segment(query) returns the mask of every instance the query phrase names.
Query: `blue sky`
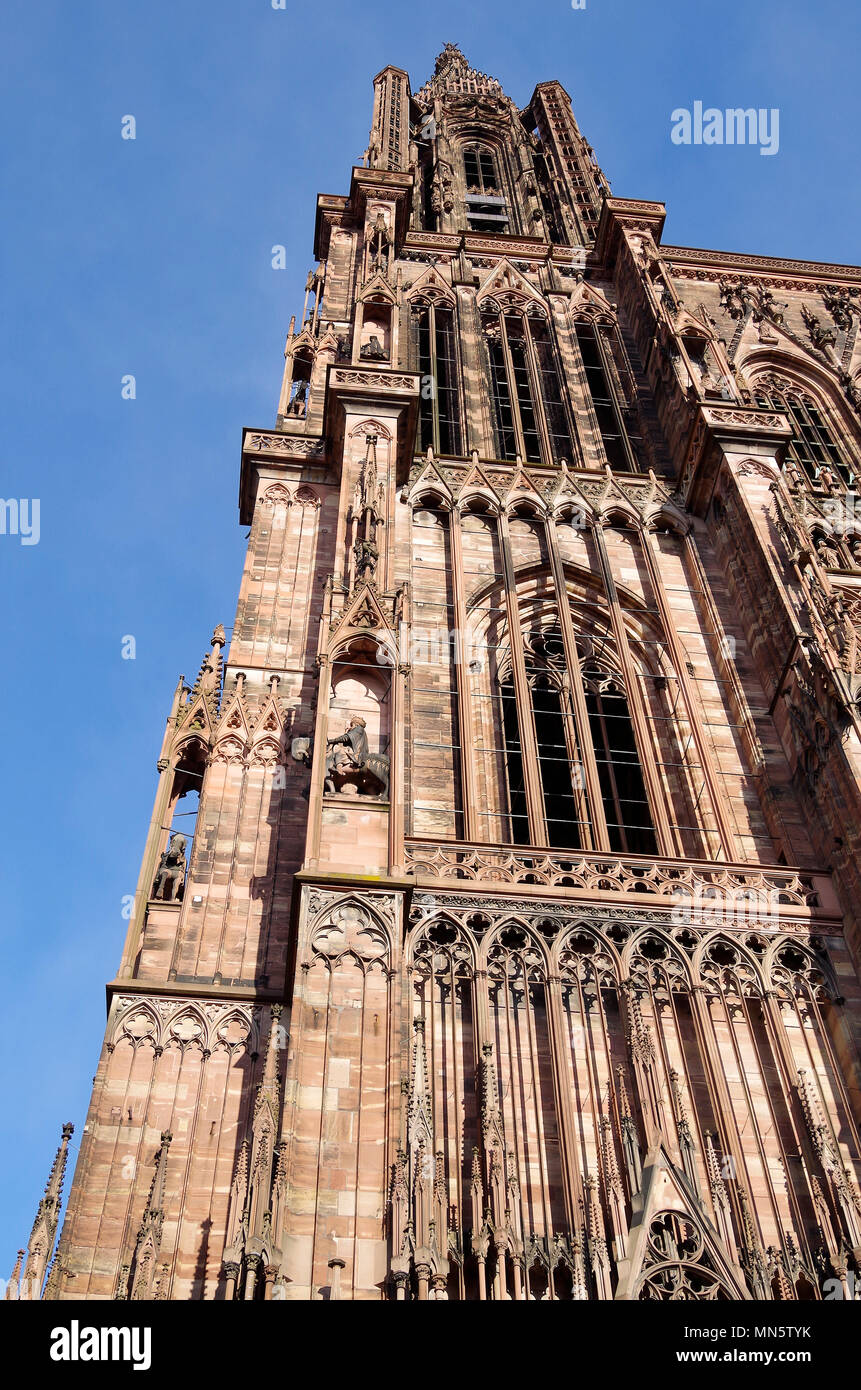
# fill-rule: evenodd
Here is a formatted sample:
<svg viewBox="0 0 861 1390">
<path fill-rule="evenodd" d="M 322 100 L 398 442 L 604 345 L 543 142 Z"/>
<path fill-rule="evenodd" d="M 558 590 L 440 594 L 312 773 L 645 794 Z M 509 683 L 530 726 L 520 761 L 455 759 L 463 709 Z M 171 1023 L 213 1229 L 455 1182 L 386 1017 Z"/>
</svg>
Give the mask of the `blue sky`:
<svg viewBox="0 0 861 1390">
<path fill-rule="evenodd" d="M 236 497 L 241 427 L 273 424 L 289 316 L 301 310 L 318 192 L 343 193 L 367 143 L 374 74 L 388 63 L 404 66 L 418 88 L 447 40 L 525 105 L 537 81 L 560 78 L 617 196 L 662 199 L 669 206 L 665 242 L 847 263 L 858 262 L 859 7 L 831 0 L 731 0 L 711 6 L 679 1 L 590 0 L 576 12 L 568 0 L 407 6 L 400 0 L 271 9 L 271 0 L 133 0 L 126 3 L 6 0 L 0 25 L 3 194 L 0 415 L 3 498 L 40 499 L 40 543 L 0 534 L 2 761 L 3 1072 L 0 1195 L 0 1276 L 26 1239 L 64 1120 L 74 1121 L 76 1154 L 104 1027 L 104 983 L 116 974 L 124 933 L 122 895 L 134 892 L 166 714 L 178 673 L 194 677 L 215 622 L 231 623 L 244 554 Z M 756 149 L 673 145 L 670 114 L 699 100 L 707 106 L 780 108 L 780 153 L 764 158 Z M 271 269 L 272 245 L 287 246 L 287 270 Z M 121 377 L 136 377 L 136 400 L 121 399 Z M 136 140 L 121 140 L 121 119 L 136 117 Z M 121 659 L 126 635 L 136 638 L 136 660 Z"/>
</svg>

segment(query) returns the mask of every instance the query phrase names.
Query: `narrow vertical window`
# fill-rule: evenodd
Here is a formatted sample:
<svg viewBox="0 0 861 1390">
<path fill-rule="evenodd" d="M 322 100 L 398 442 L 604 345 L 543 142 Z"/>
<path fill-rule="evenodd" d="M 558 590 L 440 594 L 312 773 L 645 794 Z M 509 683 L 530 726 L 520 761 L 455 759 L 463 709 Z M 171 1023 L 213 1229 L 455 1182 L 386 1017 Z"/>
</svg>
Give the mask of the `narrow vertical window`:
<svg viewBox="0 0 861 1390">
<path fill-rule="evenodd" d="M 622 853 L 657 854 L 657 843 L 627 698 L 621 678 L 593 667 L 583 669 L 584 691 L 611 849 Z"/>
<path fill-rule="evenodd" d="M 496 437 L 497 456 L 506 459 L 519 457 L 528 462 L 556 462 L 571 455 L 571 438 L 549 326 L 543 314 L 510 310 L 503 312 L 497 310 L 482 315 L 482 330 L 487 343 L 490 374 L 490 393 Z"/>
<path fill-rule="evenodd" d="M 788 385 L 779 387 L 776 382 L 768 382 L 755 390 L 758 407 L 778 411 L 787 415 L 793 434 L 786 451 L 787 460 L 799 467 L 814 485 L 818 484 L 822 468 L 833 470 L 849 488 L 856 482 L 855 475 L 842 455 L 821 413 L 809 395 Z"/>
<path fill-rule="evenodd" d="M 621 676 L 592 663 L 581 670 L 587 726 L 574 717 L 565 692 L 565 657 L 556 627 L 530 633 L 523 641 L 529 692 L 528 715 L 532 720 L 538 756 L 546 843 L 558 849 L 603 849 L 617 853 L 649 855 L 658 854 L 657 838 L 628 701 Z M 531 843 L 520 724 L 513 680 L 510 673 L 500 687 L 509 810 L 512 843 Z M 607 836 L 605 843 L 597 836 L 585 788 L 582 753 L 590 744 L 597 770 Z"/>
<path fill-rule="evenodd" d="M 625 406 L 613 384 L 614 369 L 608 348 L 596 332 L 592 322 L 581 321 L 576 324 L 576 334 L 590 394 L 607 461 L 611 467 L 620 471 L 641 471 L 640 457 L 641 447 L 639 436 L 629 431 L 624 420 Z"/>
<path fill-rule="evenodd" d="M 547 838 L 551 846 L 565 848 L 581 848 L 582 838 L 572 787 L 572 771 L 576 773 L 577 765 L 572 769 L 566 738 L 559 690 L 547 679 L 539 679 L 533 685 L 532 690 L 536 737 L 538 747 Z"/>
<path fill-rule="evenodd" d="M 530 844 L 530 835 L 527 801 L 525 791 L 523 761 L 515 693 L 513 683 L 508 681 L 501 685 L 502 720 L 505 742 L 506 763 L 512 843 Z"/>
<path fill-rule="evenodd" d="M 418 370 L 421 378 L 419 408 L 419 442 L 422 452 L 431 446 L 437 454 L 461 454 L 461 438 L 458 381 L 453 314 L 448 306 L 432 303 L 414 308 L 414 325 L 417 343 Z"/>
<path fill-rule="evenodd" d="M 464 148 L 463 155 L 466 192 L 466 208 L 468 223 L 471 230 L 483 232 L 505 232 L 508 228 L 508 212 L 497 169 L 497 158 L 494 152 L 486 146 L 470 145 Z"/>
</svg>

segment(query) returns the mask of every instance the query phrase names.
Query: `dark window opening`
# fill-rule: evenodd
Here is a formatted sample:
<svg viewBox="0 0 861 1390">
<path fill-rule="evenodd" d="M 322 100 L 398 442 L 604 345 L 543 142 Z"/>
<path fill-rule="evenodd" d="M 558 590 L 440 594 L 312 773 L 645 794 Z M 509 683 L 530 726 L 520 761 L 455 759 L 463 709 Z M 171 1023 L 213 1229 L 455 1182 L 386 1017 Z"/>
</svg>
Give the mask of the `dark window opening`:
<svg viewBox="0 0 861 1390">
<path fill-rule="evenodd" d="M 508 227 L 509 218 L 505 199 L 498 175 L 496 156 L 489 148 L 475 145 L 466 147 L 464 151 L 464 169 L 466 188 L 466 211 L 470 229 L 479 232 L 505 232 Z"/>
<path fill-rule="evenodd" d="M 505 315 L 485 314 L 481 323 L 488 346 L 491 401 L 495 426 L 497 457 L 510 460 L 520 456 L 525 462 L 541 462 L 548 450 L 551 460 L 558 463 L 562 457 L 571 457 L 571 436 L 549 326 L 545 319 L 509 311 Z"/>
<path fill-rule="evenodd" d="M 419 404 L 419 446 L 422 453 L 431 447 L 439 454 L 460 454 L 461 438 L 457 364 L 452 310 L 441 305 L 421 306 L 414 320 L 417 340 L 418 369 L 421 378 Z"/>
<path fill-rule="evenodd" d="M 513 843 L 530 844 L 530 833 L 525 789 L 521 742 L 514 688 L 510 681 L 501 686 L 501 700 L 506 753 L 508 791 Z"/>
<path fill-rule="evenodd" d="M 821 413 L 808 395 L 801 393 L 773 390 L 756 394 L 758 407 L 778 411 L 787 415 L 793 432 L 786 450 L 786 460 L 797 465 L 815 485 L 823 468 L 831 468 L 849 488 L 854 485 L 855 475 L 843 458 Z"/>
<path fill-rule="evenodd" d="M 627 698 L 619 687 L 608 686 L 607 674 L 595 669 L 583 671 L 587 709 L 611 848 L 617 852 L 655 855 L 658 848 Z"/>
<path fill-rule="evenodd" d="M 533 703 L 548 842 L 552 846 L 560 848 L 579 848 L 583 845 L 577 807 L 572 787 L 572 772 L 559 693 L 553 685 L 545 680 L 533 684 Z"/>
<path fill-rule="evenodd" d="M 576 333 L 588 385 L 607 461 L 613 469 L 624 471 L 640 471 L 640 437 L 628 430 L 623 419 L 622 406 L 612 385 L 600 343 L 593 325 L 587 321 L 576 324 Z"/>
</svg>

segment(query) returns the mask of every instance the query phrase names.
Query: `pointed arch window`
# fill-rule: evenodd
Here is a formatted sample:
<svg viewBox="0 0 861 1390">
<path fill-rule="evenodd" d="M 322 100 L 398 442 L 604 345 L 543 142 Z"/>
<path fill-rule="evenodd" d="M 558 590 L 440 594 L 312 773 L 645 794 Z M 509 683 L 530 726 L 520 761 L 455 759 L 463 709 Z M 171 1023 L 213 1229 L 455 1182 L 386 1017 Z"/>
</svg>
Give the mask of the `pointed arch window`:
<svg viewBox="0 0 861 1390">
<path fill-rule="evenodd" d="M 787 416 L 793 432 L 786 451 L 786 460 L 800 469 L 814 485 L 819 485 L 822 469 L 833 471 L 850 488 L 856 481 L 854 473 L 838 447 L 823 414 L 809 393 L 787 381 L 769 378 L 754 387 L 757 405 L 762 408 L 783 412 Z"/>
<path fill-rule="evenodd" d="M 506 232 L 509 220 L 507 205 L 498 171 L 498 159 L 495 151 L 483 144 L 472 143 L 464 146 L 463 153 L 467 219 L 471 230 L 483 232 Z"/>
<path fill-rule="evenodd" d="M 572 453 L 571 436 L 555 351 L 546 315 L 540 306 L 501 309 L 489 301 L 482 315 L 482 328 L 488 351 L 491 401 L 497 457 L 513 460 L 518 457 L 531 462 L 556 462 Z"/>
<path fill-rule="evenodd" d="M 593 665 L 582 668 L 582 677 L 587 710 L 611 849 L 620 853 L 656 854 L 658 848 L 632 720 L 622 677 L 616 673 L 608 673 Z"/>
<path fill-rule="evenodd" d="M 618 853 L 648 855 L 658 854 L 658 843 L 628 699 L 621 674 L 590 660 L 580 670 L 587 724 L 583 729 L 574 710 L 560 629 L 555 624 L 524 637 L 524 655 L 530 698 L 526 717 L 531 719 L 537 746 L 546 843 L 556 848 L 579 849 L 603 848 Z M 500 690 L 508 788 L 508 803 L 511 840 L 519 845 L 531 842 L 521 731 L 524 712 L 518 709 L 513 678 L 509 670 L 502 678 Z M 587 792 L 583 760 L 586 755 L 595 759 L 607 838 L 597 834 Z"/>
<path fill-rule="evenodd" d="M 419 407 L 419 448 L 423 452 L 432 447 L 436 453 L 456 455 L 462 452 L 461 424 L 454 317 L 452 307 L 437 301 L 419 301 L 413 305 L 413 326 L 417 365 L 421 380 Z"/>
<path fill-rule="evenodd" d="M 611 467 L 620 471 L 642 471 L 642 441 L 638 431 L 630 428 L 635 419 L 633 383 L 614 325 L 594 325 L 590 320 L 581 320 L 574 325 L 588 387 L 607 460 Z M 629 386 L 627 399 L 622 387 L 623 377 Z"/>
</svg>

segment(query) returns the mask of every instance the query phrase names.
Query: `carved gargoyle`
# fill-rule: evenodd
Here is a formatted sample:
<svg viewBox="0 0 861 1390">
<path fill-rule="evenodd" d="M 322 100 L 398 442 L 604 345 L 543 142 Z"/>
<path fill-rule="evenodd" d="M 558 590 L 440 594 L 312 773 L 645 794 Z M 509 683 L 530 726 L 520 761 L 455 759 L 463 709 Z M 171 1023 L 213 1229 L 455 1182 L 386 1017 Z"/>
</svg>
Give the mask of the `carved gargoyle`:
<svg viewBox="0 0 861 1390">
<path fill-rule="evenodd" d="M 309 736 L 299 736 L 293 738 L 291 742 L 291 756 L 294 761 L 300 762 L 307 766 L 311 766 L 313 746 L 313 739 Z"/>
</svg>

